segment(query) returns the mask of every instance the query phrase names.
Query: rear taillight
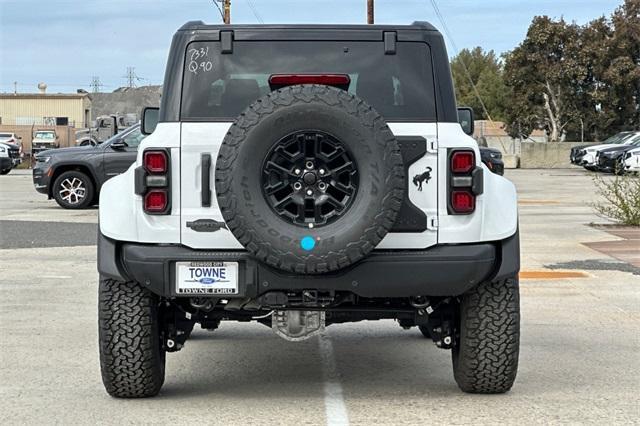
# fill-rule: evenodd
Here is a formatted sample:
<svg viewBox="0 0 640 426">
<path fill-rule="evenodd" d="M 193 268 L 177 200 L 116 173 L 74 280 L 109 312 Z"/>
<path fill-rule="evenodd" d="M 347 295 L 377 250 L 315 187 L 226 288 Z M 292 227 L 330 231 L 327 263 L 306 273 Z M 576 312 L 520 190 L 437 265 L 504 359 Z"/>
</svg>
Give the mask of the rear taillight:
<svg viewBox="0 0 640 426">
<path fill-rule="evenodd" d="M 278 88 L 286 86 L 304 84 L 320 84 L 340 87 L 343 88 L 348 88 L 350 81 L 349 75 L 345 74 L 272 74 L 269 78 L 269 83 L 272 88 Z"/>
<path fill-rule="evenodd" d="M 151 213 L 162 213 L 166 211 L 168 206 L 168 193 L 167 189 L 154 189 L 146 193 L 144 197 L 144 211 Z"/>
<path fill-rule="evenodd" d="M 451 172 L 458 174 L 463 174 L 468 173 L 471 169 L 475 167 L 475 155 L 473 151 L 454 151 L 451 157 Z"/>
<path fill-rule="evenodd" d="M 450 152 L 449 157 L 449 213 L 459 215 L 470 214 L 474 212 L 476 207 L 476 197 L 483 192 L 483 176 L 481 167 L 476 166 L 476 159 L 475 152 L 471 150 L 455 150 Z"/>
<path fill-rule="evenodd" d="M 142 166 L 135 168 L 135 193 L 142 196 L 143 202 L 143 209 L 145 213 L 153 215 L 159 215 L 170 214 L 170 158 L 168 150 L 158 149 L 150 149 L 144 151 L 142 157 Z"/>
<path fill-rule="evenodd" d="M 163 174 L 167 172 L 168 168 L 168 161 L 166 152 L 162 151 L 145 151 L 143 157 L 143 163 L 145 168 L 149 173 L 158 174 Z"/>
<path fill-rule="evenodd" d="M 451 205 L 453 209 L 456 213 L 472 213 L 475 209 L 475 196 L 469 191 L 464 190 L 462 191 L 454 190 L 451 194 Z"/>
</svg>

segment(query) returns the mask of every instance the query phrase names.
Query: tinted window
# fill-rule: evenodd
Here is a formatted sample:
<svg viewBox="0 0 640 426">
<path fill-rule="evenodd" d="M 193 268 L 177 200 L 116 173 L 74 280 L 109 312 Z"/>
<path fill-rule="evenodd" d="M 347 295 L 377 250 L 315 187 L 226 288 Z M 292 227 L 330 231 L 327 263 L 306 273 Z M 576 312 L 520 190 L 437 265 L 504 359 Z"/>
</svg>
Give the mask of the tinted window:
<svg viewBox="0 0 640 426">
<path fill-rule="evenodd" d="M 351 81 L 349 90 L 369 103 L 389 121 L 436 121 L 433 81 L 429 47 L 424 43 L 399 42 L 395 55 L 385 55 L 383 44 L 379 42 L 325 42 L 285 41 L 265 42 L 261 41 L 237 42 L 233 44 L 233 54 L 221 54 L 219 42 L 194 42 L 189 45 L 186 56 L 182 100 L 182 120 L 233 119 L 252 102 L 270 91 L 268 81 L 270 74 L 321 73 L 349 74 Z"/>
</svg>

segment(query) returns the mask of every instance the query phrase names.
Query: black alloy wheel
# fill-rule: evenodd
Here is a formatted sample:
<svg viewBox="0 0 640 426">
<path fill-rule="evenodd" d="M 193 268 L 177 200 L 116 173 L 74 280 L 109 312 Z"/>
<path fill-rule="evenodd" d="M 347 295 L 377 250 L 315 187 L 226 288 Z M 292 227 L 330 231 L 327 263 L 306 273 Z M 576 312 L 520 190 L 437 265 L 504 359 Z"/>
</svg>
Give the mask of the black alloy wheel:
<svg viewBox="0 0 640 426">
<path fill-rule="evenodd" d="M 277 215 L 289 223 L 311 228 L 328 224 L 342 216 L 349 208 L 357 192 L 359 178 L 357 168 L 352 156 L 344 144 L 331 134 L 317 130 L 301 130 L 290 134 L 279 140 L 273 147 L 267 156 L 264 163 L 262 185 L 264 195 L 268 203 Z"/>
</svg>

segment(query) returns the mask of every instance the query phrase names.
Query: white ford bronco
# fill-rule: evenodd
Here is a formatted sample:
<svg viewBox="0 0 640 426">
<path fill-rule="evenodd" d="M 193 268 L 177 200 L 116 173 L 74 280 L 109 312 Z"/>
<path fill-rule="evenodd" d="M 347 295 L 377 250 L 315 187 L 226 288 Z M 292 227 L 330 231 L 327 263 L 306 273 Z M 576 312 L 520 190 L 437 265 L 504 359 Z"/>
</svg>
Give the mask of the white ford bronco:
<svg viewBox="0 0 640 426">
<path fill-rule="evenodd" d="M 100 356 L 103 382 L 109 394 L 119 397 L 156 396 L 164 381 L 166 353 L 182 349 L 196 323 L 213 331 L 223 321 L 258 321 L 288 341 L 298 341 L 322 332 L 327 325 L 364 320 L 395 319 L 405 330 L 415 326 L 439 347 L 452 352 L 454 378 L 463 392 L 498 393 L 509 391 L 516 377 L 519 346 L 519 246 L 516 192 L 513 183 L 491 172 L 482 164 L 476 142 L 471 138 L 473 119 L 470 109 L 457 109 L 443 36 L 431 24 L 418 22 L 408 26 L 214 26 L 191 21 L 176 32 L 170 49 L 160 108 L 143 111 L 142 128 L 149 136 L 140 144 L 137 161 L 127 172 L 104 183 L 100 197 L 100 230 L 98 243 Z"/>
</svg>

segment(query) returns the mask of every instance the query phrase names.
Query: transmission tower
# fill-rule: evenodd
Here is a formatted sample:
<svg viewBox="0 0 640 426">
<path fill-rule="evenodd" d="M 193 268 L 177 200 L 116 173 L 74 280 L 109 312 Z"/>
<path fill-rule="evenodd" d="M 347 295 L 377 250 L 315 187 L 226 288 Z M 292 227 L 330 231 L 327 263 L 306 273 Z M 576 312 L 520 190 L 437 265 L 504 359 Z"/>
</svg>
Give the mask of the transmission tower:
<svg viewBox="0 0 640 426">
<path fill-rule="evenodd" d="M 127 87 L 131 88 L 135 88 L 136 86 L 136 82 L 141 80 L 143 79 L 136 75 L 135 71 L 135 67 L 127 67 L 126 75 L 124 77 L 127 81 Z"/>
<path fill-rule="evenodd" d="M 100 80 L 99 76 L 92 76 L 92 80 L 90 86 L 92 88 L 92 92 L 95 93 L 101 92 L 100 91 L 101 87 L 105 86 L 100 82 Z"/>
</svg>

